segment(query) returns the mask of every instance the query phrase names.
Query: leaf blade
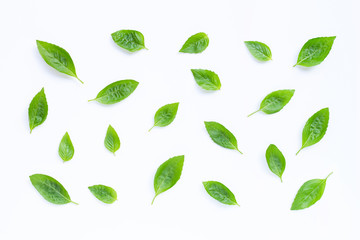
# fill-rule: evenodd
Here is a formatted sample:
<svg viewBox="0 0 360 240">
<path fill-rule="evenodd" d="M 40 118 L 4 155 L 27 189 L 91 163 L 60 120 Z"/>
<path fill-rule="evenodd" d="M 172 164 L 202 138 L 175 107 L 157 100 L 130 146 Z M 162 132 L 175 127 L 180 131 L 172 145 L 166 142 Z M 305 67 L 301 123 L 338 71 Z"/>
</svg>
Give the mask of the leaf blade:
<svg viewBox="0 0 360 240">
<path fill-rule="evenodd" d="M 133 93 L 137 87 L 139 83 L 137 81 L 129 79 L 125 79 L 127 80 L 122 80 L 114 82 L 108 85 L 100 91 L 95 99 L 89 100 L 90 101 L 96 101 L 103 104 L 112 104 L 117 103 L 125 99 Z"/>
<path fill-rule="evenodd" d="M 138 51 L 142 49 L 147 49 L 145 46 L 145 42 L 143 34 L 141 32 L 134 30 L 120 30 L 111 34 L 113 40 L 117 45 L 126 50 L 130 52 L 134 52 Z"/>
<path fill-rule="evenodd" d="M 219 78 L 217 74 L 216 73 L 209 70 L 203 69 L 191 69 L 191 71 L 196 82 L 199 86 L 205 90 L 212 91 L 220 90 L 221 86 L 221 83 Z"/>
<path fill-rule="evenodd" d="M 111 152 L 115 154 L 116 151 L 119 150 L 121 144 L 120 141 L 119 137 L 117 133 L 113 127 L 109 124 L 106 135 L 104 140 L 104 144 L 107 149 Z"/>
<path fill-rule="evenodd" d="M 188 38 L 186 42 L 183 45 L 179 52 L 186 53 L 200 53 L 202 52 L 208 47 L 209 43 L 209 39 L 206 33 L 201 32 L 196 34 L 195 34 Z"/>
<path fill-rule="evenodd" d="M 241 153 L 243 153 L 238 149 L 237 140 L 235 137 L 229 130 L 219 123 L 212 121 L 213 122 L 207 121 L 209 122 L 205 121 L 205 127 L 210 137 L 216 144 L 225 148 L 237 150 Z"/>
<path fill-rule="evenodd" d="M 239 206 L 233 193 L 223 184 L 219 182 L 215 181 L 207 181 L 202 183 L 206 191 L 211 197 L 224 204 L 229 205 L 237 205 Z"/>
<path fill-rule="evenodd" d="M 90 191 L 96 198 L 104 203 L 109 204 L 111 204 L 117 200 L 117 192 L 112 188 L 111 187 L 99 184 L 100 185 L 96 185 L 90 186 L 88 188 Z"/>
<path fill-rule="evenodd" d="M 66 132 L 63 137 L 59 145 L 58 153 L 61 158 L 64 162 L 72 159 L 74 154 L 74 147 L 71 140 L 69 135 L 68 132 Z"/>
<path fill-rule="evenodd" d="M 285 158 L 282 153 L 274 144 L 270 144 L 266 151 L 266 154 L 265 154 L 268 166 L 271 171 L 272 172 L 280 178 L 280 179 L 282 183 L 282 176 L 286 166 L 286 163 Z"/>
<path fill-rule="evenodd" d="M 272 60 L 272 54 L 270 48 L 265 44 L 261 42 L 255 41 L 246 41 L 244 42 L 249 51 L 257 60 L 262 61 L 267 61 Z"/>
<path fill-rule="evenodd" d="M 167 104 L 159 108 L 155 114 L 154 119 L 154 124 L 152 128 L 149 131 L 154 127 L 156 126 L 160 127 L 164 127 L 170 125 L 174 120 L 177 114 L 179 103 L 180 102 L 176 102 L 176 103 Z"/>
<path fill-rule="evenodd" d="M 43 88 L 42 87 L 41 91 L 36 94 L 30 103 L 28 110 L 30 133 L 31 133 L 34 128 L 42 124 L 46 120 L 48 113 L 48 108 L 46 96 Z"/>
</svg>

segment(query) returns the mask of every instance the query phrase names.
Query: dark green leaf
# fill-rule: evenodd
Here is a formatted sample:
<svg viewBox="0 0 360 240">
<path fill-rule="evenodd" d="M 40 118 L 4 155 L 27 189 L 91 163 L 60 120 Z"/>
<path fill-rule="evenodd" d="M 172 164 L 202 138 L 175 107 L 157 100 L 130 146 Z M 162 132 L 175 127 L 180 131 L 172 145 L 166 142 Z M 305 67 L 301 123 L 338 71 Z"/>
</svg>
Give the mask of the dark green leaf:
<svg viewBox="0 0 360 240">
<path fill-rule="evenodd" d="M 221 87 L 221 83 L 219 78 L 217 74 L 209 70 L 201 69 L 191 69 L 192 72 L 195 80 L 198 85 L 202 88 L 206 90 L 211 90 L 211 91 L 215 90 L 219 90 Z"/>
<path fill-rule="evenodd" d="M 138 51 L 142 49 L 146 49 L 144 41 L 144 37 L 142 33 L 138 31 L 132 30 L 121 30 L 111 34 L 112 38 L 117 45 L 131 52 L 133 52 Z"/>
<path fill-rule="evenodd" d="M 101 201 L 107 204 L 110 204 L 117 200 L 117 195 L 116 191 L 112 188 L 104 185 L 94 185 L 94 186 L 87 187 L 95 197 Z"/>
<path fill-rule="evenodd" d="M 184 44 L 180 50 L 179 52 L 188 53 L 200 53 L 204 51 L 207 47 L 209 44 L 209 39 L 207 35 L 205 33 L 201 32 L 191 36 Z"/>
<path fill-rule="evenodd" d="M 203 182 L 204 187 L 208 194 L 215 199 L 220 202 L 224 204 L 231 205 L 239 205 L 236 200 L 234 195 L 226 186 L 219 182 L 215 181 L 206 181 L 208 182 Z"/>
<path fill-rule="evenodd" d="M 107 131 L 104 142 L 105 147 L 111 152 L 115 154 L 115 153 L 120 147 L 120 140 L 117 133 L 114 128 L 110 125 L 109 124 Z"/>
<path fill-rule="evenodd" d="M 253 56 L 258 60 L 261 61 L 265 61 L 272 60 L 272 54 L 270 48 L 265 44 L 260 42 L 254 41 L 245 41 L 245 44 L 248 49 Z"/>
<path fill-rule="evenodd" d="M 60 143 L 58 152 L 60 157 L 61 157 L 63 161 L 67 161 L 71 160 L 74 154 L 74 147 L 69 136 L 68 132 L 66 132 L 62 139 Z"/>
<path fill-rule="evenodd" d="M 179 102 L 165 105 L 158 109 L 154 117 L 154 124 L 152 128 L 149 131 L 155 126 L 162 127 L 168 126 L 171 122 L 172 123 L 176 116 L 178 109 Z"/>
<path fill-rule="evenodd" d="M 266 158 L 269 168 L 275 175 L 279 176 L 279 177 L 282 183 L 282 176 L 285 169 L 286 163 L 285 159 L 282 153 L 275 145 L 271 144 L 270 144 L 266 151 Z"/>
<path fill-rule="evenodd" d="M 44 90 L 44 88 L 42 88 L 40 92 L 35 95 L 30 104 L 28 110 L 29 121 L 30 133 L 31 133 L 34 128 L 40 125 L 46 120 L 48 113 L 48 107 L 46 98 Z"/>
</svg>

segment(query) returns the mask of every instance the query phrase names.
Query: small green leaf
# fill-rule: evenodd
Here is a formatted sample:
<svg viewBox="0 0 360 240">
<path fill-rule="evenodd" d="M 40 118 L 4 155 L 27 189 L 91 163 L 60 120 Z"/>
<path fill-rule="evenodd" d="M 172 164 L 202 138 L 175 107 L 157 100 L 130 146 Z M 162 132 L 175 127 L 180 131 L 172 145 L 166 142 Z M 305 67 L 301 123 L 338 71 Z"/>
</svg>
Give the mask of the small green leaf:
<svg viewBox="0 0 360 240">
<path fill-rule="evenodd" d="M 311 39 L 306 42 L 299 53 L 297 63 L 293 66 L 302 65 L 300 66 L 311 67 L 317 65 L 324 61 L 331 49 L 334 41 L 336 37 L 332 36 L 333 37 L 320 37 Z"/>
<path fill-rule="evenodd" d="M 217 74 L 209 70 L 201 69 L 191 69 L 192 72 L 195 80 L 198 85 L 202 88 L 206 90 L 214 91 L 215 90 L 220 90 L 221 86 L 221 83 L 219 78 Z"/>
<path fill-rule="evenodd" d="M 63 161 L 68 161 L 72 159 L 74 154 L 74 147 L 71 140 L 69 135 L 68 132 L 66 132 L 63 137 L 60 143 L 58 152 L 60 157 L 61 157 Z"/>
<path fill-rule="evenodd" d="M 160 127 L 164 127 L 167 126 L 174 121 L 175 118 L 178 110 L 178 108 L 179 102 L 165 105 L 158 109 L 154 117 L 154 124 L 152 128 L 149 131 L 154 127 L 156 126 Z"/>
<path fill-rule="evenodd" d="M 204 51 L 207 47 L 209 44 L 209 39 L 207 35 L 205 33 L 201 32 L 191 36 L 184 44 L 180 50 L 179 52 L 188 53 L 200 53 Z"/>
<path fill-rule="evenodd" d="M 115 154 L 115 153 L 120 147 L 120 140 L 117 133 L 114 128 L 110 125 L 109 124 L 107 131 L 104 141 L 104 144 L 107 149 L 111 152 Z"/>
<path fill-rule="evenodd" d="M 231 205 L 239 205 L 236 200 L 234 195 L 226 186 L 219 182 L 215 181 L 206 181 L 208 182 L 203 182 L 204 187 L 208 194 L 215 199 L 220 202 L 224 204 Z"/>
<path fill-rule="evenodd" d="M 217 144 L 225 148 L 232 149 L 236 150 L 242 154 L 242 153 L 238 148 L 237 144 L 237 140 L 233 134 L 221 124 L 216 122 L 206 122 L 205 120 L 205 126 L 208 133 L 213 141 Z"/>
<path fill-rule="evenodd" d="M 71 200 L 69 195 L 65 188 L 56 180 L 53 178 L 49 176 L 41 174 L 35 174 L 30 176 L 30 180 L 32 184 L 38 192 L 42 195 L 44 199 L 54 204 L 60 204 L 58 205 L 70 203 L 78 204 Z"/>
<path fill-rule="evenodd" d="M 77 76 L 75 68 L 75 66 L 71 57 L 67 51 L 60 47 L 56 45 L 49 43 L 37 40 L 36 41 L 38 50 L 40 54 L 47 64 L 55 69 L 60 72 L 76 78 L 82 83 L 83 83 Z"/>
<path fill-rule="evenodd" d="M 93 195 L 99 200 L 107 204 L 110 204 L 116 201 L 117 199 L 117 195 L 116 191 L 112 188 L 104 185 L 92 185 L 94 186 L 89 186 L 88 188 Z"/>
<path fill-rule="evenodd" d="M 180 155 L 182 156 L 177 156 L 169 159 L 159 166 L 155 175 L 154 180 L 154 185 L 155 195 L 152 201 L 152 205 L 157 196 L 162 193 L 173 187 L 180 178 L 182 172 L 184 160 L 184 155 Z"/>
<path fill-rule="evenodd" d="M 329 108 L 324 108 L 315 113 L 314 115 L 309 118 L 305 125 L 303 129 L 302 136 L 302 146 L 296 154 L 296 155 L 304 148 L 315 144 L 321 140 L 324 136 L 327 130 L 329 119 Z"/>
<path fill-rule="evenodd" d="M 299 210 L 307 208 L 311 206 L 321 199 L 322 196 L 326 186 L 326 182 L 328 178 L 332 173 L 331 173 L 324 179 L 313 179 L 308 181 L 304 183 L 298 191 L 292 204 L 291 209 L 292 210 Z"/>
<path fill-rule="evenodd" d="M 103 104 L 113 104 L 121 101 L 128 97 L 137 87 L 139 83 L 134 80 L 129 79 L 125 80 L 121 80 L 110 84 L 100 91 L 95 99 L 92 99 L 88 101 L 93 101 L 95 100 Z"/>
<path fill-rule="evenodd" d="M 282 176 L 285 169 L 286 163 L 285 159 L 282 153 L 275 145 L 271 144 L 270 144 L 266 151 L 266 159 L 270 170 L 276 175 L 280 178 L 280 179 L 282 183 Z"/>
<path fill-rule="evenodd" d="M 279 90 L 271 93 L 266 96 L 263 100 L 260 105 L 260 108 L 256 111 L 248 115 L 248 117 L 260 111 L 262 111 L 267 114 L 273 114 L 279 112 L 291 99 L 294 94 L 295 90 Z"/>
<path fill-rule="evenodd" d="M 261 61 L 265 61 L 272 60 L 272 54 L 270 48 L 265 44 L 260 42 L 254 41 L 245 41 L 244 43 L 250 52 L 257 60 Z"/>
<path fill-rule="evenodd" d="M 36 94 L 32 100 L 29 106 L 28 111 L 29 120 L 30 134 L 34 128 L 40 125 L 46 120 L 48 113 L 48 107 L 46 97 L 44 90 L 42 87 L 41 91 Z"/>
<path fill-rule="evenodd" d="M 140 50 L 142 49 L 146 49 L 144 41 L 144 37 L 142 33 L 138 31 L 132 30 L 121 30 L 111 34 L 112 38 L 116 44 L 122 48 L 127 50 L 131 52 L 135 52 Z"/>
</svg>

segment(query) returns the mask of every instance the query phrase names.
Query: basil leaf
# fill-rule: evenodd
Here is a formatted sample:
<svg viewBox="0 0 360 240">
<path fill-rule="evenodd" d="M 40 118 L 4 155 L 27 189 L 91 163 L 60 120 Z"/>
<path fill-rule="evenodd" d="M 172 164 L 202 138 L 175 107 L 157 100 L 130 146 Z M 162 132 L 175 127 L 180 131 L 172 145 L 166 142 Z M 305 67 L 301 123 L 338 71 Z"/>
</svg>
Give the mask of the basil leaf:
<svg viewBox="0 0 360 240">
<path fill-rule="evenodd" d="M 144 37 L 142 33 L 138 31 L 134 30 L 121 30 L 111 34 L 113 40 L 118 46 L 131 52 L 135 52 L 140 50 L 142 49 L 146 49 L 144 41 Z"/>
<path fill-rule="evenodd" d="M 221 124 L 216 122 L 206 122 L 205 120 L 205 126 L 208 133 L 213 141 L 217 144 L 225 148 L 232 149 L 236 150 L 242 154 L 242 153 L 238 148 L 237 144 L 237 140 L 233 134 Z"/>
<path fill-rule="evenodd" d="M 120 147 L 120 140 L 117 133 L 114 128 L 110 125 L 109 124 L 107 131 L 104 141 L 104 144 L 107 149 L 111 152 L 115 154 L 115 153 Z"/>
<path fill-rule="evenodd" d="M 65 188 L 56 180 L 53 178 L 49 176 L 41 174 L 35 174 L 30 176 L 30 180 L 32 184 L 38 192 L 42 195 L 44 199 L 54 204 L 60 204 L 58 205 L 70 203 L 78 204 L 71 200 L 69 195 Z"/>
<path fill-rule="evenodd" d="M 219 182 L 215 181 L 206 181 L 208 182 L 203 182 L 204 187 L 208 194 L 215 199 L 220 202 L 224 204 L 231 205 L 239 205 L 236 200 L 234 195 L 226 186 Z"/>
<path fill-rule="evenodd" d="M 296 154 L 296 155 L 304 148 L 315 144 L 321 140 L 325 134 L 328 126 L 329 118 L 329 110 L 328 108 L 324 108 L 315 113 L 314 115 L 309 118 L 305 125 L 303 129 L 302 136 L 302 146 Z"/>
<path fill-rule="evenodd" d="M 104 185 L 92 185 L 94 186 L 89 186 L 88 188 L 93 195 L 99 200 L 107 204 L 110 204 L 116 201 L 117 199 L 117 195 L 116 191 L 112 188 Z"/>
<path fill-rule="evenodd" d="M 302 65 L 300 66 L 311 67 L 317 65 L 324 61 L 331 49 L 334 41 L 336 37 L 332 36 L 333 37 L 320 37 L 311 39 L 306 42 L 303 46 L 299 53 L 297 63 L 293 66 Z"/>
<path fill-rule="evenodd" d="M 157 196 L 162 193 L 173 187 L 180 178 L 182 172 L 184 160 L 184 155 L 180 155 L 182 156 L 177 156 L 169 159 L 159 166 L 155 175 L 154 180 L 154 185 L 155 195 L 153 199 L 151 205 L 154 201 Z"/>
<path fill-rule="evenodd" d="M 306 182 L 301 186 L 296 195 L 291 207 L 291 210 L 299 210 L 307 208 L 311 206 L 321 199 L 322 196 L 326 186 L 326 182 L 328 178 L 332 173 L 331 173 L 324 179 L 313 179 Z"/>
<path fill-rule="evenodd" d="M 129 79 L 125 80 L 121 80 L 110 84 L 100 91 L 95 99 L 92 99 L 88 101 L 93 101 L 95 100 L 103 104 L 113 104 L 121 101 L 129 96 L 137 87 L 139 83 L 134 80 Z"/>
<path fill-rule="evenodd" d="M 42 87 L 41 91 L 36 94 L 32 100 L 29 106 L 28 111 L 29 120 L 30 134 L 34 128 L 40 125 L 46 120 L 48 113 L 48 107 L 46 97 L 44 90 Z"/>
<path fill-rule="evenodd" d="M 49 43 L 37 40 L 36 41 L 38 50 L 40 54 L 47 64 L 55 69 L 60 72 L 76 78 L 82 83 L 83 83 L 77 76 L 75 68 L 75 66 L 71 57 L 67 51 L 60 47 L 56 45 Z"/>
<path fill-rule="evenodd" d="M 68 132 L 66 132 L 62 139 L 60 143 L 58 152 L 60 157 L 61 157 L 63 161 L 68 161 L 72 159 L 74 154 L 74 147 L 72 143 L 69 135 Z"/>
<path fill-rule="evenodd" d="M 245 41 L 244 43 L 250 52 L 257 60 L 261 61 L 265 61 L 272 60 L 272 54 L 270 48 L 265 44 L 261 42 L 255 41 Z"/>
<path fill-rule="evenodd" d="M 209 39 L 207 35 L 205 33 L 201 32 L 193 35 L 189 38 L 187 40 L 183 45 L 179 52 L 188 53 L 200 53 L 204 51 L 207 47 L 209 44 Z"/>
<path fill-rule="evenodd" d="M 210 90 L 211 91 L 216 90 L 220 90 L 221 86 L 221 83 L 219 78 L 217 74 L 209 70 L 201 69 L 191 69 L 192 72 L 195 80 L 198 85 L 202 88 L 206 90 Z"/>
<path fill-rule="evenodd" d="M 178 109 L 179 102 L 175 103 L 169 104 L 163 106 L 156 111 L 154 118 L 154 123 L 153 127 L 150 128 L 149 131 L 155 126 L 162 127 L 168 126 L 171 122 L 172 123 L 176 116 Z"/>
<path fill-rule="evenodd" d="M 260 111 L 262 111 L 267 114 L 273 114 L 279 112 L 291 99 L 294 94 L 295 90 L 279 90 L 271 93 L 266 96 L 263 100 L 260 105 L 260 108 L 256 111 L 248 115 L 248 117 Z"/>
<path fill-rule="evenodd" d="M 285 169 L 286 163 L 285 159 L 282 153 L 275 145 L 271 144 L 270 144 L 266 151 L 266 159 L 270 170 L 276 175 L 280 178 L 280 179 L 282 183 L 282 176 Z"/>
</svg>

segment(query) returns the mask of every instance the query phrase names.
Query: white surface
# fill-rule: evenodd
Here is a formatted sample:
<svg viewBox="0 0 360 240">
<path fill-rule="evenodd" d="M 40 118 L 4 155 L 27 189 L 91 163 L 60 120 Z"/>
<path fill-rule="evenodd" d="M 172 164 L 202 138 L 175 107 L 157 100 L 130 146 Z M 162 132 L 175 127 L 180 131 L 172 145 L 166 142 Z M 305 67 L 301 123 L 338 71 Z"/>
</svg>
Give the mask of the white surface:
<svg viewBox="0 0 360 240">
<path fill-rule="evenodd" d="M 15 1 L 0 2 L 0 20 L 2 24 L 0 51 L 1 87 L 0 101 L 2 112 L 0 128 L 1 159 L 0 178 L 1 193 L 0 216 L 0 239 L 178 239 L 359 239 L 359 180 L 358 135 L 359 110 L 356 98 L 359 62 L 358 1 L 313 0 L 293 1 L 284 0 L 230 1 L 141 1 Z M 82 86 L 77 80 L 58 73 L 45 64 L 36 50 L 35 39 L 53 43 L 65 48 L 72 55 L 79 77 L 86 83 Z M 150 205 L 153 195 L 153 177 L 158 166 L 170 157 L 185 154 L 185 163 L 182 176 L 176 186 L 156 199 L 154 205 Z M 292 67 L 303 44 L 310 38 L 337 35 L 333 48 L 328 57 L 321 65 L 310 69 Z M 28 176 L 35 173 L 49 174 L 62 183 L 78 206 L 72 204 L 57 206 L 46 202 L 31 185 Z M 321 142 L 304 150 L 295 158 L 295 152 L 300 148 L 302 128 L 309 117 L 323 107 L 330 107 L 330 121 L 328 131 Z M 311 208 L 301 211 L 289 211 L 290 207 L 297 190 L 306 180 L 326 177 L 331 171 L 335 172 L 329 179 L 323 198 Z M 109 83 L 129 77 L 140 82 L 136 91 L 123 102 L 109 106 L 86 102 Z M 272 90 L 296 88 L 295 96 L 282 111 L 273 115 L 257 114 L 249 118 L 245 116 L 257 109 L 263 97 Z M 219 121 L 234 133 L 244 154 L 222 148 L 214 144 L 207 135 L 202 121 Z M 135 29 L 143 32 L 148 49 L 132 54 L 124 52 L 112 40 L 110 34 L 121 29 Z M 44 86 L 49 108 L 48 117 L 44 124 L 29 134 L 27 111 L 31 99 Z M 202 186 L 203 180 L 218 180 L 228 186 L 235 194 L 241 207 L 223 206 L 208 196 Z M 222 82 L 221 92 L 206 93 L 196 86 L 190 68 L 204 68 L 216 71 Z M 286 156 L 287 164 L 282 183 L 268 170 L 264 156 L 266 148 L 271 143 L 276 144 Z M 149 133 L 155 111 L 161 106 L 176 101 L 180 102 L 178 114 L 174 122 L 166 128 L 155 128 Z M 177 53 L 188 36 L 201 31 L 206 32 L 211 40 L 209 46 L 203 54 L 194 55 Z M 273 61 L 266 63 L 256 62 L 242 43 L 246 40 L 262 41 L 269 45 L 273 53 Z M 94 184 L 110 185 L 117 190 L 119 200 L 112 205 L 103 204 L 93 197 L 87 187 Z M 58 145 L 65 131 L 69 132 L 75 147 L 75 157 L 64 164 L 57 154 Z M 122 145 L 115 157 L 104 148 L 103 141 L 109 123 L 119 132 Z"/>
</svg>

